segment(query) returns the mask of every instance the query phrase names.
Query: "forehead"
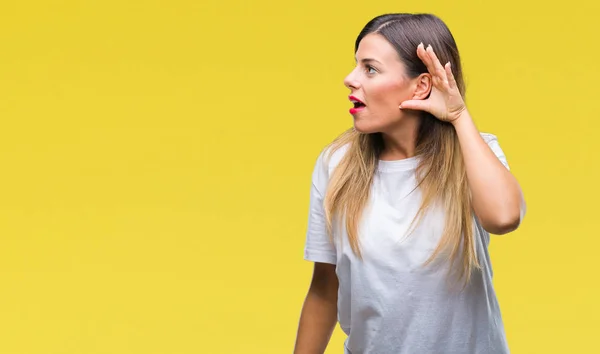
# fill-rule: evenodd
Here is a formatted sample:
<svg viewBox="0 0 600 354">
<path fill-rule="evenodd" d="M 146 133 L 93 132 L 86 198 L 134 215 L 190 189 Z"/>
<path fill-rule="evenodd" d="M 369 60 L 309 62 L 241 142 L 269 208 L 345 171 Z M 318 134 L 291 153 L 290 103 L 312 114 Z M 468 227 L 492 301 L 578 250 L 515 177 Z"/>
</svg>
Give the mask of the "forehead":
<svg viewBox="0 0 600 354">
<path fill-rule="evenodd" d="M 375 33 L 370 33 L 363 38 L 359 44 L 355 59 L 358 61 L 368 58 L 377 60 L 384 63 L 400 62 L 400 58 L 395 49 L 382 35 Z"/>
</svg>

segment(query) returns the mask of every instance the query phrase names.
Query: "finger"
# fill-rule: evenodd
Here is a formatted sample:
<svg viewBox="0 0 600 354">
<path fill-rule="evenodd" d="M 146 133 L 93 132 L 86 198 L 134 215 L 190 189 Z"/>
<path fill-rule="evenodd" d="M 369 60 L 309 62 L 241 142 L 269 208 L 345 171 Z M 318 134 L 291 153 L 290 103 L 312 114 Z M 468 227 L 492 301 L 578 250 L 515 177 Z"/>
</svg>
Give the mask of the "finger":
<svg viewBox="0 0 600 354">
<path fill-rule="evenodd" d="M 429 73 L 433 75 L 435 74 L 435 67 L 424 46 L 421 42 L 417 48 L 417 54 L 421 60 L 422 60 L 426 67 Z"/>
<path fill-rule="evenodd" d="M 447 80 L 444 69 L 432 48 L 430 44 L 427 48 L 427 52 L 429 56 L 435 70 L 434 72 L 444 81 L 448 81 Z"/>
<path fill-rule="evenodd" d="M 454 77 L 452 71 L 450 62 L 448 62 L 445 66 L 446 76 L 447 74 L 449 86 L 453 89 L 457 87 L 457 85 Z"/>
<path fill-rule="evenodd" d="M 399 108 L 403 110 L 409 109 L 412 110 L 418 110 L 430 112 L 430 107 L 431 109 L 430 103 L 426 100 L 409 100 L 402 102 Z"/>
<path fill-rule="evenodd" d="M 426 49 L 431 61 L 436 69 L 437 70 L 443 69 L 443 67 L 440 62 L 431 45 L 429 45 Z"/>
</svg>

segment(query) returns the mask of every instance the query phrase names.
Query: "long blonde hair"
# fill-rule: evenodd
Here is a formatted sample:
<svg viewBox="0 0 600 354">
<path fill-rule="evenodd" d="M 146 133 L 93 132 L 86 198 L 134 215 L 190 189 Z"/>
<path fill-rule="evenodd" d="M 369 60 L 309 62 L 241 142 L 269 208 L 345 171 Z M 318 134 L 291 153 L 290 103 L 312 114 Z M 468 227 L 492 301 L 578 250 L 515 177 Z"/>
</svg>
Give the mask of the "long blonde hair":
<svg viewBox="0 0 600 354">
<path fill-rule="evenodd" d="M 413 223 L 418 222 L 434 203 L 439 203 L 445 213 L 445 227 L 440 242 L 425 264 L 430 264 L 443 250 L 449 250 L 447 259 L 451 262 L 460 261 L 459 276 L 468 284 L 473 269 L 480 269 L 473 234 L 473 216 L 470 193 L 463 158 L 455 128 L 450 124 L 439 120 L 430 114 L 423 112 L 418 130 L 415 153 L 420 157 L 416 171 L 417 185 L 422 192 L 422 202 Z M 347 146 L 347 150 L 331 176 L 324 202 L 328 233 L 333 238 L 333 220 L 335 215 L 343 213 L 349 242 L 354 253 L 361 258 L 358 233 L 358 226 L 363 210 L 367 203 L 380 155 L 384 147 L 381 133 L 363 134 L 351 128 L 334 140 L 327 149 L 330 156 L 341 148 Z M 427 14 L 389 14 L 376 17 L 367 24 L 356 40 L 355 52 L 362 38 L 369 33 L 380 33 L 394 46 L 407 68 L 407 74 L 412 78 L 428 70 L 415 53 L 418 43 L 431 44 L 442 63 L 450 61 L 454 76 L 463 97 L 465 89 L 457 46 L 447 26 L 437 17 Z"/>
</svg>

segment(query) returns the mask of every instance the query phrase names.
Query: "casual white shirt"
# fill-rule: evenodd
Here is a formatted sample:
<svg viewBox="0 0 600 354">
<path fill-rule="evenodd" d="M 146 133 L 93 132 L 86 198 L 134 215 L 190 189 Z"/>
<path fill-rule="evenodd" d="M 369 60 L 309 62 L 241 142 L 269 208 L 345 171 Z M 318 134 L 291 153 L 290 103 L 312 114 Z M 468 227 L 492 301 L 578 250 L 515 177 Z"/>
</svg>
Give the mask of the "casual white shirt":
<svg viewBox="0 0 600 354">
<path fill-rule="evenodd" d="M 464 290 L 449 286 L 447 271 L 448 265 L 438 262 L 428 267 L 422 267 L 437 245 L 444 227 L 444 213 L 438 208 L 431 209 L 411 235 L 405 235 L 421 203 L 421 192 L 416 187 L 415 169 L 419 161 L 417 157 L 393 161 L 379 161 L 369 200 L 359 225 L 360 245 L 364 260 L 359 260 L 351 250 L 344 226 L 334 230 L 335 242 L 331 244 L 326 229 L 323 204 L 330 176 L 346 151 L 343 147 L 328 160 L 324 150 L 319 156 L 314 167 L 310 197 L 310 207 L 304 257 L 308 261 L 335 264 L 339 282 L 338 305 L 338 322 L 348 338 L 344 341 L 346 354 L 502 354 L 509 353 L 499 306 L 492 282 L 492 270 L 488 249 L 490 237 L 474 216 L 474 235 L 478 259 L 483 269 L 472 274 L 471 281 Z M 502 163 L 509 169 L 505 156 L 494 135 L 482 133 L 483 138 Z"/>
</svg>

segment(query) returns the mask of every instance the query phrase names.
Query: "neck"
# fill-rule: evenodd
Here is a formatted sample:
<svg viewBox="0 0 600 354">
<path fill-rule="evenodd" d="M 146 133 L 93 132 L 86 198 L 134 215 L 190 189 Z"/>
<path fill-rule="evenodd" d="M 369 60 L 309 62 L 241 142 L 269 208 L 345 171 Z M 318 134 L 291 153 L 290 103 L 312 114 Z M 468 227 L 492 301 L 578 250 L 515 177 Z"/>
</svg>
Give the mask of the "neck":
<svg viewBox="0 0 600 354">
<path fill-rule="evenodd" d="M 391 129 L 387 132 L 382 132 L 384 147 L 380 157 L 381 160 L 398 160 L 413 157 L 415 156 L 416 143 L 419 125 L 420 120 L 418 116 L 405 116 L 401 123 Z"/>
</svg>

